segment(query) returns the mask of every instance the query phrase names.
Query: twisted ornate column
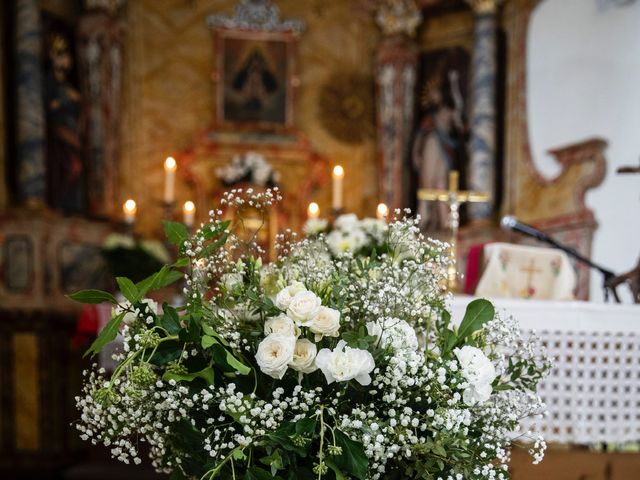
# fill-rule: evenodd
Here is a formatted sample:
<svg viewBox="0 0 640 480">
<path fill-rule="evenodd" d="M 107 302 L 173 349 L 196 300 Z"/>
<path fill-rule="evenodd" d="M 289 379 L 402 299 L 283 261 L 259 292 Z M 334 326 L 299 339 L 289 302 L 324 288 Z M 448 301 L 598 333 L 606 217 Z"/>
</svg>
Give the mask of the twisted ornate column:
<svg viewBox="0 0 640 480">
<path fill-rule="evenodd" d="M 384 35 L 377 52 L 377 72 L 376 77 L 378 92 L 377 98 L 378 106 L 378 130 L 380 161 L 379 177 L 381 201 L 387 204 L 391 209 L 403 207 L 406 203 L 404 188 L 403 169 L 404 163 L 409 147 L 411 132 L 413 126 L 414 98 L 418 52 L 417 44 L 412 38 L 422 18 L 414 0 L 385 0 L 379 5 L 376 16 L 376 20 Z"/>
<path fill-rule="evenodd" d="M 18 194 L 21 202 L 29 204 L 41 204 L 45 202 L 46 188 L 45 144 L 46 138 L 43 90 L 42 51 L 42 33 L 38 0 L 16 0 L 16 27 L 15 68 L 17 91 L 17 110 L 16 117 Z"/>
<path fill-rule="evenodd" d="M 468 207 L 472 220 L 490 219 L 493 215 L 495 207 L 495 195 L 496 161 L 495 157 L 496 143 L 496 95 L 495 91 L 497 62 L 496 55 L 496 11 L 500 0 L 467 0 L 475 14 L 475 25 L 472 70 L 471 91 L 471 110 L 470 117 L 471 137 L 469 146 L 470 152 L 469 185 L 472 190 L 489 192 L 492 196 L 491 202 L 471 204 Z"/>
</svg>

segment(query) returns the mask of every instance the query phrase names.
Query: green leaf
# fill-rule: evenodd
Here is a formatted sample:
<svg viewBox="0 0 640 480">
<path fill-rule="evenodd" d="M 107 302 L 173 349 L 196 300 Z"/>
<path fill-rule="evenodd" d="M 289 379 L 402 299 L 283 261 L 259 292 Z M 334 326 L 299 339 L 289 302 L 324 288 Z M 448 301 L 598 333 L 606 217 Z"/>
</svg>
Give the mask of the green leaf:
<svg viewBox="0 0 640 480">
<path fill-rule="evenodd" d="M 267 471 L 259 467 L 253 466 L 248 469 L 244 475 L 243 480 L 273 480 L 273 476 Z"/>
<path fill-rule="evenodd" d="M 238 360 L 233 354 L 226 350 L 226 361 L 229 366 L 237 371 L 241 375 L 246 375 L 251 372 L 251 368 L 246 365 Z"/>
<path fill-rule="evenodd" d="M 485 299 L 476 299 L 467 306 L 463 319 L 458 329 L 458 336 L 459 342 L 461 342 L 478 330 L 487 322 L 493 319 L 495 315 L 495 310 L 492 303 Z"/>
<path fill-rule="evenodd" d="M 165 302 L 163 305 L 163 316 L 161 317 L 160 324 L 170 335 L 175 335 L 181 330 L 181 326 L 179 317 L 176 309 L 170 306 Z"/>
<path fill-rule="evenodd" d="M 147 292 L 161 289 L 183 278 L 184 274 L 177 270 L 173 270 L 168 266 L 163 266 L 161 270 L 136 284 L 141 299 Z"/>
<path fill-rule="evenodd" d="M 190 262 L 190 259 L 187 257 L 180 257 L 172 266 L 175 268 L 183 268 L 188 266 Z"/>
<path fill-rule="evenodd" d="M 167 237 L 168 241 L 180 249 L 182 248 L 184 243 L 189 237 L 188 229 L 184 224 L 177 222 L 168 221 L 164 221 L 163 224 L 165 233 Z"/>
<path fill-rule="evenodd" d="M 87 289 L 76 292 L 67 296 L 69 298 L 80 303 L 93 304 L 107 303 L 118 304 L 118 302 L 114 296 L 108 292 L 100 290 L 91 289 Z"/>
<path fill-rule="evenodd" d="M 333 457 L 335 464 L 343 471 L 361 480 L 365 479 L 367 475 L 368 465 L 368 460 L 363 445 L 350 439 L 346 434 L 336 428 L 335 432 L 336 440 L 336 444 L 342 448 L 341 455 Z"/>
<path fill-rule="evenodd" d="M 90 354 L 95 355 L 107 344 L 116 338 L 120 325 L 125 314 L 125 312 L 123 312 L 113 317 L 102 330 L 94 341 L 84 355 L 85 357 Z"/>
<path fill-rule="evenodd" d="M 325 458 L 325 462 L 330 469 L 335 473 L 336 480 L 346 480 L 346 478 L 343 474 L 338 466 L 329 458 Z"/>
<path fill-rule="evenodd" d="M 312 437 L 315 430 L 317 421 L 317 417 L 313 416 L 311 417 L 307 417 L 297 421 L 295 425 L 295 429 L 296 433 L 303 436 Z"/>
<path fill-rule="evenodd" d="M 205 369 L 195 372 L 184 374 L 179 374 L 168 371 L 166 371 L 162 377 L 164 381 L 168 381 L 172 379 L 176 381 L 187 381 L 189 382 L 197 378 L 201 378 L 205 380 L 208 384 L 214 384 L 214 370 L 210 367 L 205 368 Z"/>
<path fill-rule="evenodd" d="M 116 277 L 117 282 L 120 290 L 124 297 L 128 300 L 133 304 L 138 302 L 141 298 L 138 289 L 134 283 L 129 279 L 125 277 Z"/>
</svg>

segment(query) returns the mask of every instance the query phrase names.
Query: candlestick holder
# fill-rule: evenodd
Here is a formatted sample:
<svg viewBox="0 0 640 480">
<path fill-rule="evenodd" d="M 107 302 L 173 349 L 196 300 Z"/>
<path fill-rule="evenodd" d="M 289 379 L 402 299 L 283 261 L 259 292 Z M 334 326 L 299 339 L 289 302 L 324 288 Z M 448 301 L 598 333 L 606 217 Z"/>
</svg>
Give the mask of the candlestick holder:
<svg viewBox="0 0 640 480">
<path fill-rule="evenodd" d="M 176 202 L 174 201 L 170 202 L 164 201 L 162 202 L 163 212 L 163 218 L 166 220 L 173 220 L 175 215 Z"/>
</svg>

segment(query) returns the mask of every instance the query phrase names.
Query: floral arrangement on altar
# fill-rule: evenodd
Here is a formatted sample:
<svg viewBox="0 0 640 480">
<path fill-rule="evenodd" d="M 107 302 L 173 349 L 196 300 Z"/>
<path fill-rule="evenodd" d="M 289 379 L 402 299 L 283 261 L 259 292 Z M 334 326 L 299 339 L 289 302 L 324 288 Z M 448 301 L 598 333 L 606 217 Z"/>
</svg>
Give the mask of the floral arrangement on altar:
<svg viewBox="0 0 640 480">
<path fill-rule="evenodd" d="M 379 253 L 383 253 L 386 249 L 385 240 L 387 225 L 383 219 L 369 218 L 360 219 L 354 214 L 344 214 L 337 217 L 331 228 L 328 221 L 323 218 L 308 218 L 303 227 L 303 231 L 308 238 L 316 239 L 323 235 L 329 249 L 334 256 L 349 252 L 359 255 L 368 256 L 375 250 Z"/>
<path fill-rule="evenodd" d="M 216 169 L 216 176 L 221 180 L 224 185 L 228 187 L 236 185 L 240 183 L 250 183 L 264 187 L 275 187 L 280 182 L 280 176 L 279 172 L 275 171 L 271 165 L 262 154 L 250 151 L 242 154 L 237 154 L 233 156 L 231 162 L 226 166 Z"/>
<path fill-rule="evenodd" d="M 259 246 L 241 242 L 233 233 L 233 226 L 222 218 L 222 207 L 242 209 L 247 203 L 264 214 L 279 198 L 278 190 L 261 193 L 234 191 L 223 196 L 221 209 L 210 212 L 210 219 L 190 237 L 184 225 L 167 222 L 164 229 L 181 254 L 176 262 L 137 284 L 125 278 L 116 279 L 126 300 L 120 304 L 109 293 L 92 290 L 78 292 L 70 298 L 88 303 L 113 302 L 113 318 L 87 352 L 94 355 L 121 330 L 126 342 L 113 375 L 94 369 L 86 373 L 83 394 L 76 399 L 81 415 L 77 427 L 83 439 L 110 447 L 113 456 L 126 463 L 140 463 L 144 444 L 154 467 L 176 479 L 394 479 L 506 479 L 511 445 L 522 444 L 538 463 L 542 458 L 546 443 L 528 431 L 520 432 L 520 421 L 545 411 L 535 389 L 551 365 L 535 338 L 523 338 L 515 320 L 498 316 L 488 300 L 472 300 L 462 319 L 452 319 L 447 310 L 446 273 L 448 258 L 446 245 L 423 238 L 414 219 L 401 218 L 376 226 L 376 248 L 334 248 L 328 234 L 300 240 L 289 234 L 280 239 L 278 261 L 263 265 Z M 184 278 L 185 306 L 157 305 L 145 295 Z M 337 222 L 336 230 L 368 228 L 349 215 Z"/>
</svg>

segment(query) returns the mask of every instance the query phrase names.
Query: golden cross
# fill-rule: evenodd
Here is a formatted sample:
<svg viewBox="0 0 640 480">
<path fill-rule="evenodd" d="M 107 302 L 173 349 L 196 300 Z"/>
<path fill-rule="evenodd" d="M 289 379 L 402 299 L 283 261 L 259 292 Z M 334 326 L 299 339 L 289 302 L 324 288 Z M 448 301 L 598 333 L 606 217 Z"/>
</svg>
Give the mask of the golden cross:
<svg viewBox="0 0 640 480">
<path fill-rule="evenodd" d="M 542 270 L 538 268 L 535 267 L 535 263 L 534 259 L 531 259 L 530 264 L 528 267 L 524 267 L 519 270 L 527 273 L 527 288 L 530 288 L 532 285 L 533 274 L 538 273 L 542 272 Z"/>
<path fill-rule="evenodd" d="M 456 253 L 458 232 L 460 219 L 459 208 L 462 203 L 473 202 L 488 202 L 491 198 L 490 194 L 485 192 L 463 191 L 459 191 L 459 173 L 456 169 L 449 172 L 449 190 L 431 189 L 422 189 L 418 190 L 417 195 L 418 200 L 425 201 L 434 201 L 447 202 L 450 210 L 450 218 L 451 236 L 449 253 L 450 257 L 450 264 L 448 270 L 448 285 L 451 290 L 455 290 L 457 283 L 457 266 Z"/>
</svg>

